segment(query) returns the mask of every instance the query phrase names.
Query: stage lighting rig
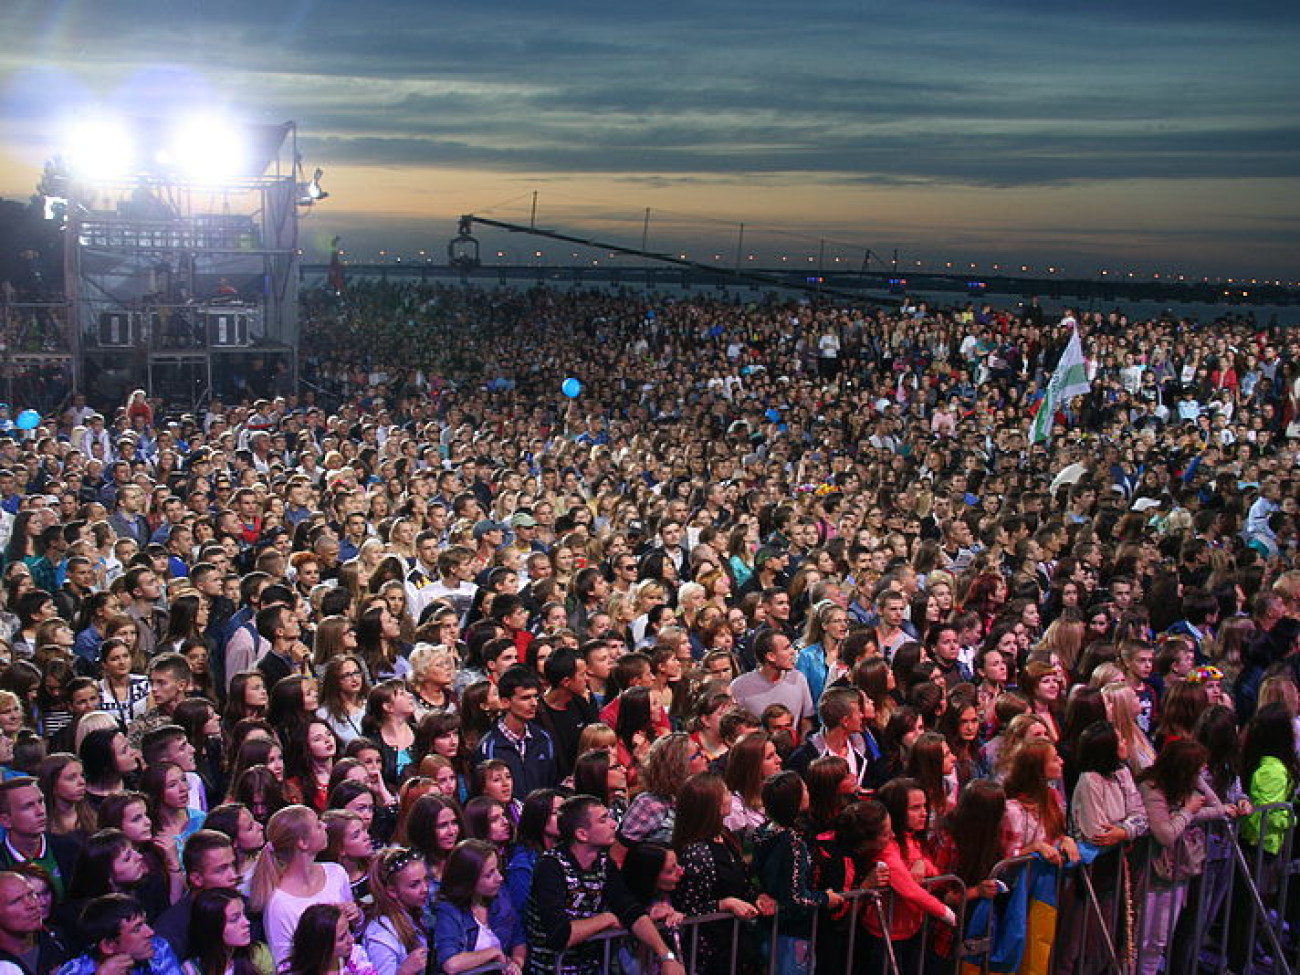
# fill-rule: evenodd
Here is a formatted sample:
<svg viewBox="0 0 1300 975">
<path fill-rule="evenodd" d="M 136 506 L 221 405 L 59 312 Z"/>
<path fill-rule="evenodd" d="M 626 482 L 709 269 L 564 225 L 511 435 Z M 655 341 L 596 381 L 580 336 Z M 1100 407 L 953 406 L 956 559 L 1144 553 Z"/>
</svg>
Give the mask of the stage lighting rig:
<svg viewBox="0 0 1300 975">
<path fill-rule="evenodd" d="M 311 207 L 317 202 L 328 198 L 330 194 L 321 187 L 320 181 L 324 173 L 323 169 L 316 167 L 310 181 L 298 183 L 299 192 L 297 202 L 300 207 Z"/>
</svg>

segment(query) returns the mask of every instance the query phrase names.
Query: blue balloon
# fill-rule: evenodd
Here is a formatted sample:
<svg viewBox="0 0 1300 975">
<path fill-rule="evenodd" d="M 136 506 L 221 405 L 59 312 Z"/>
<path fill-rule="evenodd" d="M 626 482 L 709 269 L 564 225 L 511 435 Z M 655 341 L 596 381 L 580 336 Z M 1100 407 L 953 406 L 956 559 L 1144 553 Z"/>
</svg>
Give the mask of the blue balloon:
<svg viewBox="0 0 1300 975">
<path fill-rule="evenodd" d="M 41 418 L 38 412 L 32 409 L 28 409 L 20 412 L 16 419 L 16 426 L 22 430 L 31 430 L 36 428 L 40 423 Z"/>
<path fill-rule="evenodd" d="M 768 421 L 774 423 L 778 423 L 781 419 L 779 411 L 774 408 L 768 408 L 765 412 L 765 416 Z"/>
<path fill-rule="evenodd" d="M 565 379 L 562 384 L 561 389 L 565 396 L 572 399 L 576 398 L 582 393 L 582 384 L 578 379 L 570 377 Z"/>
</svg>

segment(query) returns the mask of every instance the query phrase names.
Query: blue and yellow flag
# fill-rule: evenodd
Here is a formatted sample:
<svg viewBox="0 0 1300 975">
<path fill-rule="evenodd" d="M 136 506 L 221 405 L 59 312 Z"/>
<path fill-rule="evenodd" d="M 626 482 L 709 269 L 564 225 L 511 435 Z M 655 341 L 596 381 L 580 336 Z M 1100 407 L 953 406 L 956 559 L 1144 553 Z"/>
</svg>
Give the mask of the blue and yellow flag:
<svg viewBox="0 0 1300 975">
<path fill-rule="evenodd" d="M 980 941 L 989 933 L 989 972 L 1005 975 L 1047 975 L 1057 919 L 1057 891 L 1058 869 L 1040 858 L 1036 858 L 1007 878 L 1010 892 L 994 900 L 980 899 L 970 913 L 966 927 L 966 939 Z M 982 970 L 983 957 L 981 953 L 965 955 L 961 975 L 978 975 Z"/>
</svg>

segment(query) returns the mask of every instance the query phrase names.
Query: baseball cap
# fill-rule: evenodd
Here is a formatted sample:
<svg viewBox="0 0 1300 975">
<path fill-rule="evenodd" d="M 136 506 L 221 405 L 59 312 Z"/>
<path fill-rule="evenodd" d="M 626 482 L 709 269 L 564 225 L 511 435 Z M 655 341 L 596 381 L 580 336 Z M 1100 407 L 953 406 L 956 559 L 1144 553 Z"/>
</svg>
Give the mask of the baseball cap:
<svg viewBox="0 0 1300 975">
<path fill-rule="evenodd" d="M 472 535 L 475 540 L 478 540 L 488 533 L 495 531 L 505 532 L 508 528 L 504 524 L 491 520 L 485 519 L 476 523 L 472 531 Z"/>
</svg>

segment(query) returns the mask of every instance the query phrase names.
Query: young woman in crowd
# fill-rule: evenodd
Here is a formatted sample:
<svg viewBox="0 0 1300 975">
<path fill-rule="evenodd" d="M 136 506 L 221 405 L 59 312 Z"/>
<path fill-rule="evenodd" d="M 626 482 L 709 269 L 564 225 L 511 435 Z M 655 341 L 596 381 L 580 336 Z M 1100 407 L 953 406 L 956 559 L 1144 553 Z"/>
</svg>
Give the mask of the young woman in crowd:
<svg viewBox="0 0 1300 975">
<path fill-rule="evenodd" d="M 221 832 L 231 839 L 235 854 L 235 869 L 240 878 L 240 890 L 247 890 L 257 857 L 265 843 L 265 829 L 261 822 L 253 816 L 248 807 L 239 802 L 227 802 L 210 810 L 205 820 L 204 828 Z"/>
<path fill-rule="evenodd" d="M 383 851 L 376 856 L 370 870 L 369 888 L 373 901 L 367 913 L 368 919 L 361 942 L 378 975 L 423 975 L 427 964 L 427 936 L 421 920 L 429 895 L 429 878 L 420 854 L 408 848 L 394 847 Z"/>
<path fill-rule="evenodd" d="M 930 814 L 926 793 L 915 780 L 896 777 L 880 789 L 877 796 L 888 811 L 892 834 L 879 853 L 880 862 L 887 867 L 890 888 L 894 894 L 893 909 L 889 930 L 884 929 L 877 912 L 865 908 L 864 918 L 867 934 L 864 956 L 868 971 L 883 970 L 890 953 L 896 959 L 900 971 L 918 971 L 921 963 L 921 928 L 927 915 L 950 925 L 956 922 L 955 913 L 921 886 L 920 881 L 938 875 L 938 869 L 922 850 L 921 840 L 927 828 Z M 888 949 L 884 943 L 887 937 L 892 944 Z"/>
<path fill-rule="evenodd" d="M 358 813 L 348 809 L 330 809 L 321 814 L 320 820 L 326 830 L 327 840 L 326 846 L 318 859 L 323 863 L 333 863 L 342 867 L 346 873 L 354 901 L 360 904 L 369 900 L 370 867 L 374 856 L 374 845 L 368 830 L 368 825 Z"/>
<path fill-rule="evenodd" d="M 422 760 L 429 755 L 437 755 L 449 763 L 455 775 L 455 785 L 454 797 L 463 802 L 469 798 L 469 755 L 464 749 L 461 734 L 461 718 L 457 713 L 426 714 L 417 727 L 415 740 L 411 748 L 417 754 L 422 754 Z"/>
<path fill-rule="evenodd" d="M 277 971 L 282 975 L 378 975 L 362 946 L 354 938 L 352 916 L 356 905 L 332 903 L 314 903 L 305 907 L 287 945 L 284 960 L 278 964 Z"/>
<path fill-rule="evenodd" d="M 360 913 L 353 901 L 351 884 L 345 869 L 337 863 L 317 863 L 317 856 L 325 850 L 328 838 L 325 828 L 315 812 L 301 805 L 285 807 L 271 816 L 266 828 L 267 842 L 258 857 L 250 887 L 250 907 L 261 915 L 272 956 L 282 967 L 287 960 L 291 971 L 300 962 L 299 945 L 307 936 L 312 925 L 299 923 L 314 904 L 329 908 L 346 927 L 360 921 Z"/>
<path fill-rule="evenodd" d="M 1182 738 L 1166 742 L 1152 766 L 1140 775 L 1139 789 L 1144 805 L 1151 837 L 1158 846 L 1152 856 L 1151 886 L 1146 899 L 1136 971 L 1140 975 L 1156 975 L 1164 959 L 1167 945 L 1185 903 L 1190 882 L 1204 867 L 1206 841 L 1202 822 L 1228 817 L 1227 808 L 1220 803 L 1212 787 L 1203 778 L 1209 756 L 1208 751 L 1194 739 Z"/>
<path fill-rule="evenodd" d="M 140 789 L 148 798 L 150 818 L 154 826 L 156 839 L 163 843 L 175 843 L 178 851 L 183 854 L 186 839 L 203 826 L 206 813 L 193 805 L 189 785 L 184 770 L 178 765 L 168 762 L 159 762 L 146 768 L 141 776 Z"/>
<path fill-rule="evenodd" d="M 339 748 L 339 742 L 330 724 L 322 718 L 312 718 L 307 721 L 289 743 L 285 757 L 285 797 L 291 803 L 301 803 L 320 813 L 326 808 L 334 760 Z"/>
<path fill-rule="evenodd" d="M 317 710 L 317 715 L 327 722 L 332 731 L 344 745 L 362 734 L 361 728 L 370 689 L 366 679 L 364 667 L 359 657 L 351 654 L 340 654 L 330 658 L 321 673 L 320 697 L 321 703 Z"/>
<path fill-rule="evenodd" d="M 518 916 L 524 917 L 534 869 L 539 856 L 558 842 L 557 812 L 564 796 L 558 789 L 536 789 L 524 800 L 516 830 L 516 841 L 510 850 L 505 868 L 506 892 L 511 899 Z"/>
<path fill-rule="evenodd" d="M 754 732 L 740 738 L 727 754 L 724 778 L 731 796 L 728 810 L 723 820 L 727 829 L 744 844 L 751 844 L 756 831 L 767 821 L 762 802 L 762 788 L 764 783 L 781 769 L 781 760 L 770 736 L 765 732 Z"/>
<path fill-rule="evenodd" d="M 226 706 L 222 716 L 223 726 L 228 735 L 237 724 L 247 718 L 261 719 L 266 717 L 269 700 L 264 676 L 259 671 L 245 671 L 232 676 L 226 697 Z"/>
<path fill-rule="evenodd" d="M 778 968 L 797 966 L 805 969 L 812 961 L 811 929 L 814 913 L 820 909 L 838 910 L 844 900 L 837 892 L 814 890 L 811 886 L 811 857 L 806 841 L 796 824 L 808 808 L 808 793 L 801 778 L 794 771 L 782 771 L 763 784 L 763 800 L 768 823 L 756 837 L 753 867 L 763 890 L 770 894 L 783 920 L 776 944 L 769 949 L 776 952 Z"/>
<path fill-rule="evenodd" d="M 500 852 L 503 862 L 513 838 L 514 831 L 506 806 L 498 800 L 485 796 L 479 796 L 466 803 L 463 814 L 466 837 L 490 843 Z"/>
<path fill-rule="evenodd" d="M 109 828 L 100 830 L 87 838 L 78 855 L 64 899 L 58 909 L 68 931 L 76 931 L 81 910 L 90 900 L 111 893 L 128 893 L 139 899 L 148 919 L 155 919 L 167 906 L 167 898 L 158 899 L 157 894 L 166 892 L 153 885 L 146 885 L 147 863 L 145 858 L 121 830 Z"/>
<path fill-rule="evenodd" d="M 503 879 L 499 866 L 501 856 L 493 843 L 470 839 L 459 844 L 448 859 L 437 901 L 433 938 L 434 955 L 440 970 L 451 975 L 493 963 L 499 964 L 506 975 L 519 975 L 526 956 L 523 928 L 509 897 L 502 892 Z"/>
<path fill-rule="evenodd" d="M 416 800 L 409 814 L 406 833 L 408 844 L 422 856 L 428 880 L 428 892 L 427 903 L 430 909 L 426 917 L 426 928 L 432 920 L 431 904 L 439 889 L 447 859 L 456 845 L 465 835 L 461 812 L 457 803 L 447 797 L 429 793 Z"/>
<path fill-rule="evenodd" d="M 385 785 L 391 791 L 396 791 L 407 766 L 411 764 L 415 734 L 412 722 L 415 713 L 414 698 L 403 681 L 392 679 L 376 685 L 371 691 L 367 700 L 366 712 L 362 722 L 362 730 L 367 739 L 379 746 L 382 762 L 382 772 Z"/>
<path fill-rule="evenodd" d="M 164 903 L 180 896 L 184 888 L 182 861 L 174 843 L 159 841 L 148 813 L 148 798 L 140 792 L 119 792 L 106 797 L 98 810 L 98 829 L 120 829 L 145 861 L 145 879 L 143 884 L 148 890 L 143 899 L 152 903 Z"/>
<path fill-rule="evenodd" d="M 471 792 L 476 796 L 485 796 L 499 802 L 505 808 L 512 827 L 518 825 L 522 810 L 522 801 L 514 795 L 514 777 L 508 764 L 498 759 L 489 759 L 480 762 L 475 768 L 471 780 Z"/>
<path fill-rule="evenodd" d="M 64 837 L 77 846 L 97 828 L 96 811 L 86 799 L 86 782 L 82 763 L 76 756 L 66 753 L 56 753 L 42 760 L 36 777 L 46 801 L 49 835 Z"/>
<path fill-rule="evenodd" d="M 693 775 L 683 784 L 677 799 L 677 812 L 672 847 L 683 872 L 671 899 L 677 910 L 688 917 L 725 911 L 742 920 L 753 920 L 761 916 L 771 916 L 775 909 L 773 898 L 759 892 L 742 855 L 740 844 L 724 825 L 724 814 L 731 809 L 731 794 L 722 776 L 705 772 Z M 726 971 L 732 926 L 720 923 L 706 926 L 700 930 L 695 970 L 702 972 Z"/>
<path fill-rule="evenodd" d="M 254 941 L 245 896 L 226 887 L 199 891 L 194 898 L 190 918 L 189 941 L 197 950 L 194 956 L 186 960 L 182 968 L 184 975 L 273 975 L 276 969 L 265 943 Z"/>
</svg>

